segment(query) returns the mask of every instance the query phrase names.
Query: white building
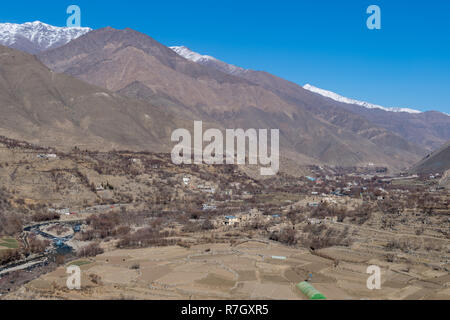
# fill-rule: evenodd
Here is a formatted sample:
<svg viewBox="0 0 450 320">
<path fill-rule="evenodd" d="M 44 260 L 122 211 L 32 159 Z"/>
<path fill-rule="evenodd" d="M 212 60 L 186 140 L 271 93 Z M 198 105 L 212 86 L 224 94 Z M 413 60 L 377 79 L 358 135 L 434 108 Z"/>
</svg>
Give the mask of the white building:
<svg viewBox="0 0 450 320">
<path fill-rule="evenodd" d="M 212 211 L 217 209 L 217 206 L 212 204 L 203 204 L 203 211 Z"/>
<path fill-rule="evenodd" d="M 233 226 L 238 223 L 239 223 L 239 218 L 238 218 L 234 216 L 226 216 L 225 219 L 224 224 L 226 225 Z"/>
</svg>

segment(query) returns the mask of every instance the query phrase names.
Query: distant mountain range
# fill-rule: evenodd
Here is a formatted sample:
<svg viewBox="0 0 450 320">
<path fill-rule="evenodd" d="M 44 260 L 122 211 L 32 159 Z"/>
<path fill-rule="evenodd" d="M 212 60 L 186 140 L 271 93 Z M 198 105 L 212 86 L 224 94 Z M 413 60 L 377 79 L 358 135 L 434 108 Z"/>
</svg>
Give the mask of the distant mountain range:
<svg viewBox="0 0 450 320">
<path fill-rule="evenodd" d="M 126 148 L 136 150 L 167 150 L 170 146 L 170 134 L 172 129 L 192 126 L 193 120 L 204 120 L 206 126 L 221 128 L 280 128 L 280 141 L 283 157 L 301 164 L 326 164 L 338 166 L 359 166 L 378 165 L 400 170 L 410 166 L 421 159 L 435 145 L 441 145 L 450 138 L 450 118 L 438 112 L 417 113 L 393 112 L 377 109 L 368 109 L 360 105 L 344 103 L 310 91 L 296 84 L 262 71 L 247 70 L 192 51 L 184 47 L 166 47 L 145 34 L 130 29 L 120 30 L 104 28 L 77 35 L 62 46 L 55 44 L 67 41 L 64 35 L 58 40 L 59 31 L 54 31 L 53 48 L 43 51 L 36 41 L 36 48 L 20 49 L 32 53 L 38 51 L 37 58 L 54 72 L 49 71 L 34 58 L 16 51 L 6 51 L 0 62 L 0 67 L 10 70 L 9 77 L 0 82 L 1 111 L 7 115 L 0 127 L 0 134 L 49 144 L 79 144 L 91 148 Z M 67 137 L 66 141 L 57 137 Z"/>
<path fill-rule="evenodd" d="M 413 167 L 412 172 L 417 173 L 428 173 L 432 174 L 437 173 L 442 173 L 446 171 L 446 170 L 450 170 L 450 141 L 438 150 L 428 155 L 421 161 Z"/>
<path fill-rule="evenodd" d="M 420 159 L 426 151 L 406 141 L 399 136 L 379 127 L 372 125 L 365 119 L 341 108 L 331 101 L 308 91 L 292 83 L 263 72 L 245 72 L 239 75 L 226 73 L 216 68 L 188 60 L 146 35 L 130 29 L 120 30 L 105 28 L 93 31 L 63 46 L 40 54 L 38 58 L 53 71 L 71 75 L 89 83 L 132 98 L 137 98 L 174 112 L 184 119 L 201 120 L 216 123 L 218 128 L 277 128 L 281 130 L 280 143 L 284 154 L 291 159 L 307 164 L 327 163 L 333 165 L 346 166 L 376 164 L 399 168 Z"/>
<path fill-rule="evenodd" d="M 364 117 L 367 120 L 375 125 L 396 133 L 405 139 L 429 151 L 439 148 L 450 139 L 450 115 L 435 111 L 422 112 L 408 108 L 389 108 L 357 100 L 344 97 L 333 92 L 318 88 L 308 84 L 303 87 L 304 89 L 339 103 L 337 106 Z M 294 100 L 299 98 L 300 86 L 261 71 L 255 71 L 241 68 L 223 62 L 213 57 L 199 54 L 183 46 L 179 46 L 170 48 L 187 59 L 203 65 L 215 68 L 224 72 L 244 78 L 274 90 L 281 94 Z M 320 107 L 316 104 L 316 110 L 311 112 L 320 112 Z"/>
<path fill-rule="evenodd" d="M 4 23 L 0 23 L 0 45 L 3 45 L 29 53 L 34 54 L 64 45 L 71 41 L 92 30 L 89 28 L 78 28 L 56 27 L 38 21 L 21 24 Z"/>
<path fill-rule="evenodd" d="M 450 190 L 450 169 L 444 173 L 444 174 L 442 178 L 441 178 L 439 183 L 440 185 L 441 186 Z"/>
</svg>

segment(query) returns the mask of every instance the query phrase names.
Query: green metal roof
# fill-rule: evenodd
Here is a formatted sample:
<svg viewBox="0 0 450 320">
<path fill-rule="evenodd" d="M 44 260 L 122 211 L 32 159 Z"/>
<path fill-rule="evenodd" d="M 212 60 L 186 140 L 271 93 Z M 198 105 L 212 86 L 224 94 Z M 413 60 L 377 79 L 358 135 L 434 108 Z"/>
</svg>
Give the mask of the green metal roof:
<svg viewBox="0 0 450 320">
<path fill-rule="evenodd" d="M 311 300 L 326 300 L 327 298 L 320 292 L 313 287 L 310 283 L 306 282 L 302 282 L 298 284 L 297 283 L 296 287 Z"/>
</svg>

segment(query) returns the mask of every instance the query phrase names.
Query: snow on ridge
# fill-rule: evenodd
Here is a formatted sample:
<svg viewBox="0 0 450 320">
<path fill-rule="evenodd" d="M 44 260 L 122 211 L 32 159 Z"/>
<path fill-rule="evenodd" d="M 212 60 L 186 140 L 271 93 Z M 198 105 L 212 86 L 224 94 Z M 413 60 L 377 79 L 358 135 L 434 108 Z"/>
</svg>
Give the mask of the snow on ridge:
<svg viewBox="0 0 450 320">
<path fill-rule="evenodd" d="M 221 71 L 232 75 L 240 73 L 245 72 L 245 69 L 226 63 L 215 58 L 211 56 L 206 55 L 202 55 L 196 52 L 195 52 L 184 46 L 173 46 L 169 48 L 179 55 L 183 57 L 188 60 L 204 65 L 214 65 L 214 67 Z"/>
<path fill-rule="evenodd" d="M 335 93 L 331 91 L 326 90 L 315 87 L 307 83 L 303 88 L 307 90 L 321 95 L 329 98 L 338 102 L 357 105 L 370 109 L 379 109 L 390 112 L 404 112 L 406 113 L 419 114 L 423 112 L 416 110 L 408 108 L 397 108 L 393 107 L 389 108 L 374 104 L 345 97 Z"/>
<path fill-rule="evenodd" d="M 37 21 L 20 24 L 10 23 L 0 23 L 0 44 L 11 47 L 31 53 L 36 53 L 61 46 L 91 31 L 91 28 L 83 27 L 57 27 L 38 21 Z"/>
<path fill-rule="evenodd" d="M 219 61 L 213 57 L 206 55 L 202 55 L 193 51 L 188 48 L 184 46 L 172 46 L 174 47 L 169 47 L 178 54 L 187 59 L 194 62 L 207 61 L 205 60 Z"/>
</svg>

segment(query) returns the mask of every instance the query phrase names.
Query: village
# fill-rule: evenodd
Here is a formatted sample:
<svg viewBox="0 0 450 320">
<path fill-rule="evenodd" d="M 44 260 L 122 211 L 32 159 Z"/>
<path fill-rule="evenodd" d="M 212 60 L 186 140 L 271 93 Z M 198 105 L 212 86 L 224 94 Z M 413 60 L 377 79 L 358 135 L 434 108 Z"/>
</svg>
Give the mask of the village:
<svg viewBox="0 0 450 320">
<path fill-rule="evenodd" d="M 426 296 L 436 292 L 445 296 L 448 284 L 445 276 L 449 271 L 449 191 L 439 184 L 443 173 L 421 175 L 406 173 L 391 175 L 383 168 L 372 166 L 357 168 L 343 168 L 320 166 L 309 166 L 302 169 L 305 174 L 298 176 L 284 172 L 272 177 L 251 176 L 246 169 L 235 165 L 172 165 L 169 154 L 121 152 L 91 152 L 74 149 L 68 154 L 7 140 L 0 154 L 0 169 L 2 208 L 10 214 L 2 217 L 0 245 L 0 293 L 8 295 L 29 285 L 28 292 L 40 294 L 33 281 L 73 263 L 88 265 L 97 256 L 142 250 L 154 251 L 161 247 L 176 252 L 180 247 L 190 256 L 206 249 L 209 255 L 222 250 L 234 256 L 243 250 L 232 249 L 238 244 L 249 241 L 261 244 L 260 256 L 283 265 L 279 271 L 283 280 L 291 266 L 301 274 L 312 274 L 319 287 L 329 273 L 336 274 L 336 279 L 327 278 L 324 289 L 330 294 L 336 290 L 348 290 L 339 285 L 339 273 L 351 266 L 358 269 L 375 261 L 388 270 L 394 269 L 417 282 L 412 291 Z M 303 267 L 292 262 L 297 253 L 304 255 L 307 262 Z M 322 267 L 331 269 L 315 270 L 306 266 L 317 259 Z M 92 274 L 100 278 L 107 278 L 106 265 Z M 430 291 L 421 285 L 432 280 L 437 289 Z M 406 281 L 397 287 L 409 288 Z M 241 274 L 236 285 L 246 277 Z M 94 283 L 89 286 L 107 286 Z M 360 292 L 355 297 L 365 296 Z M 287 293 L 286 297 L 297 298 Z"/>
</svg>

